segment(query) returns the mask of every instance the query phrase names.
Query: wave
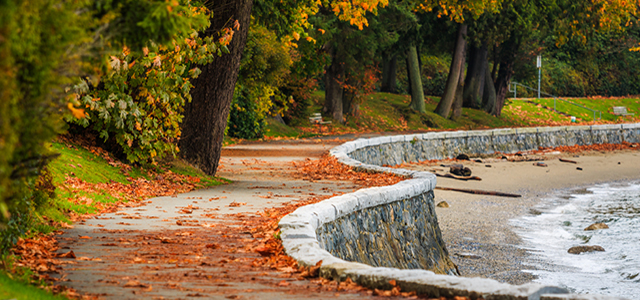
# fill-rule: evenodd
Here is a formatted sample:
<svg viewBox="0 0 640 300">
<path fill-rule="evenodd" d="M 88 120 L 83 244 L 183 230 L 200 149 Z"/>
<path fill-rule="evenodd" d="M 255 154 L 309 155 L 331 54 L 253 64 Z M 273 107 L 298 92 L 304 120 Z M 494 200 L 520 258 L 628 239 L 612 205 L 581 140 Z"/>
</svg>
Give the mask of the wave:
<svg viewBox="0 0 640 300">
<path fill-rule="evenodd" d="M 640 293 L 640 182 L 620 184 L 603 184 L 585 189 L 561 192 L 545 199 L 531 214 L 511 220 L 512 225 L 523 240 L 523 246 L 531 255 L 528 264 L 533 267 L 529 270 L 523 270 L 537 276 L 536 282 L 564 287 L 577 293 L 613 295 L 636 299 Z M 598 245 L 604 248 L 605 252 L 593 252 L 576 255 L 567 252 L 569 248 L 581 245 Z M 583 229 L 594 223 L 606 223 L 610 229 L 587 231 Z"/>
</svg>

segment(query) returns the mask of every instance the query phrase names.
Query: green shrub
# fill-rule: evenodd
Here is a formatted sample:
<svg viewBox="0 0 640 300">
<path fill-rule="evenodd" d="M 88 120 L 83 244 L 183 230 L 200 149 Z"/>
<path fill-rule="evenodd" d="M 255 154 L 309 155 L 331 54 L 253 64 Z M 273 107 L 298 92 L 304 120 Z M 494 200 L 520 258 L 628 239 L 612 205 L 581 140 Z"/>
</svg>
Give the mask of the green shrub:
<svg viewBox="0 0 640 300">
<path fill-rule="evenodd" d="M 439 56 L 427 55 L 422 57 L 422 77 L 424 92 L 425 95 L 440 96 L 443 94 L 449 72 L 450 58 L 447 56 Z"/>
<path fill-rule="evenodd" d="M 28 230 L 36 207 L 47 204 L 51 189 L 43 182 L 37 183 L 37 179 L 47 164 L 55 155 L 46 146 L 65 126 L 63 119 L 82 118 L 94 98 L 68 96 L 67 92 L 83 74 L 91 78 L 97 78 L 105 74 L 107 58 L 125 44 L 134 47 L 136 54 L 143 51 L 137 46 L 146 45 L 151 38 L 159 45 L 167 45 L 172 37 L 196 25 L 205 26 L 206 17 L 194 18 L 191 14 L 204 13 L 200 10 L 192 10 L 188 0 L 178 2 L 124 0 L 78 1 L 43 0 L 2 0 L 0 7 L 0 249 L 7 249 L 17 238 Z M 120 108 L 123 102 L 129 109 L 129 99 L 121 97 L 106 103 L 111 108 Z M 116 78 L 113 83 L 118 85 L 117 92 L 124 92 L 132 82 Z M 109 61 L 113 64 L 124 63 L 125 59 L 113 55 Z M 158 97 L 160 102 L 166 100 L 154 90 L 147 93 Z M 158 84 L 165 84 L 167 79 L 159 74 L 158 79 L 166 80 Z M 115 116 L 124 117 L 119 110 L 112 119 L 117 121 Z M 84 91 L 91 90 L 85 81 Z M 97 89 L 109 84 L 102 83 Z"/>
<path fill-rule="evenodd" d="M 545 60 L 545 67 L 543 73 L 541 85 L 548 88 L 544 90 L 551 94 L 561 96 L 578 97 L 582 97 L 586 95 L 588 88 L 588 83 L 581 73 L 568 64 L 554 59 Z"/>
<path fill-rule="evenodd" d="M 183 117 L 182 111 L 186 101 L 191 101 L 190 90 L 192 86 L 189 79 L 196 78 L 201 72 L 196 66 L 210 63 L 216 55 L 220 55 L 223 51 L 228 51 L 222 41 L 214 41 L 212 37 L 201 38 L 196 31 L 206 29 L 209 24 L 205 10 L 187 5 L 175 7 L 185 16 L 194 20 L 185 28 L 181 28 L 171 41 L 171 45 L 160 45 L 151 41 L 139 52 L 134 52 L 125 46 L 119 55 L 110 56 L 108 70 L 95 89 L 86 80 L 75 86 L 75 98 L 82 106 L 87 108 L 85 118 L 71 120 L 85 127 L 92 127 L 105 141 L 112 135 L 129 161 L 146 163 L 161 159 L 168 154 L 175 156 L 178 150 L 176 144 L 181 134 L 180 123 Z"/>
<path fill-rule="evenodd" d="M 227 130 L 228 136 L 249 139 L 262 137 L 265 124 L 265 120 L 268 116 L 283 115 L 290 105 L 290 98 L 284 95 L 280 89 L 285 83 L 285 79 L 289 73 L 290 68 L 293 62 L 291 55 L 292 48 L 276 38 L 275 33 L 260 25 L 253 24 L 250 29 L 241 63 L 238 80 L 235 90 L 233 102 L 231 106 Z"/>
<path fill-rule="evenodd" d="M 87 4 L 79 1 L 29 0 L 21 1 L 0 1 L 0 225 L 4 224 L 8 226 L 3 232 L 3 242 L 15 241 L 13 233 L 21 233 L 25 230 L 21 226 L 27 223 L 32 206 L 35 179 L 46 164 L 53 156 L 44 144 L 51 139 L 60 131 L 63 124 L 60 116 L 66 111 L 63 87 L 71 83 L 73 75 L 81 68 L 81 53 L 74 51 L 87 44 L 88 33 L 84 27 L 94 24 L 86 20 L 87 14 L 78 14 Z M 5 248 L 7 244 L 1 244 L 0 248 Z M 6 234 L 12 237 L 7 240 Z"/>
<path fill-rule="evenodd" d="M 237 87 L 235 91 L 230 110 L 227 132 L 228 136 L 236 138 L 249 139 L 253 139 L 262 138 L 266 124 L 264 116 L 260 116 L 255 102 L 249 99 L 247 91 Z"/>
</svg>

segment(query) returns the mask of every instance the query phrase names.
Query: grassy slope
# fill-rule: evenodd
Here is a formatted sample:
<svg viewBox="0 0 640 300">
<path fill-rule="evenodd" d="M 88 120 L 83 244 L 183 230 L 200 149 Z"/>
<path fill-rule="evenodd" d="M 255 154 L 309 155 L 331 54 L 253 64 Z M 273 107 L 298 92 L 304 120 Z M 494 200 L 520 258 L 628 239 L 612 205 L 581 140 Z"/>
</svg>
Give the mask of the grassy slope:
<svg viewBox="0 0 640 300">
<path fill-rule="evenodd" d="M 32 300 L 62 300 L 67 298 L 60 296 L 56 296 L 43 290 L 39 288 L 11 278 L 6 274 L 0 273 L 0 299 Z"/>
<path fill-rule="evenodd" d="M 73 192 L 64 185 L 66 176 L 72 175 L 90 183 L 96 183 L 117 182 L 129 185 L 129 177 L 134 179 L 143 177 L 149 179 L 147 170 L 134 167 L 125 172 L 115 164 L 111 164 L 102 157 L 91 152 L 79 146 L 63 143 L 51 143 L 51 149 L 61 155 L 48 165 L 56 189 L 55 198 L 38 209 L 36 216 L 42 220 L 31 229 L 31 233 L 47 233 L 58 229 L 44 222 L 44 218 L 58 222 L 69 222 L 68 212 L 79 214 L 93 213 L 97 211 L 96 204 L 116 202 L 117 200 L 106 191 L 100 191 L 93 193 L 82 191 Z M 18 275 L 8 275 L 0 269 L 0 299 L 66 299 L 61 297 L 52 295 L 36 287 L 27 284 L 29 276 L 18 276 L 22 278 L 12 279 Z M 196 177 L 200 179 L 200 186 L 204 187 L 222 184 L 228 180 L 208 176 L 179 159 L 167 163 L 163 168 L 156 168 L 155 172 L 161 172 L 168 169 L 174 173 Z M 71 200 L 83 197 L 94 200 L 90 204 L 80 203 Z M 12 260 L 11 256 L 1 258 L 10 265 Z M 21 269 L 20 272 L 31 273 L 27 270 Z"/>
<path fill-rule="evenodd" d="M 617 116 L 613 114 L 613 106 L 626 106 L 629 113 L 634 113 L 634 117 L 637 117 L 640 112 L 640 99 L 634 98 L 571 98 L 565 100 L 602 112 L 602 120 L 614 122 L 621 121 L 632 118 L 633 117 L 627 117 Z M 556 101 L 556 109 L 561 112 L 566 112 L 585 121 L 591 121 L 593 118 L 593 112 L 576 106 L 563 101 Z M 554 103 L 553 99 L 531 99 L 534 103 L 539 103 L 548 107 L 553 107 Z M 598 118 L 600 114 L 596 114 L 596 118 Z"/>
<path fill-rule="evenodd" d="M 91 152 L 79 146 L 61 143 L 52 143 L 51 149 L 62 155 L 49 164 L 49 169 L 53 177 L 53 182 L 57 188 L 53 206 L 49 206 L 41 209 L 40 213 L 55 221 L 67 221 L 63 212 L 69 210 L 79 214 L 93 213 L 97 211 L 95 205 L 87 205 L 79 204 L 69 201 L 71 198 L 84 197 L 91 198 L 96 203 L 110 203 L 118 201 L 106 191 L 91 193 L 80 191 L 74 193 L 67 188 L 64 183 L 66 176 L 71 175 L 90 183 L 106 183 L 111 181 L 126 184 L 130 183 L 128 178 L 141 178 L 150 179 L 146 171 L 140 168 L 133 167 L 125 173 L 118 167 L 111 164 L 102 157 Z M 176 173 L 200 178 L 203 187 L 222 184 L 224 180 L 207 176 L 180 160 L 174 160 L 164 167 Z M 155 171 L 163 172 L 159 169 Z"/>
<path fill-rule="evenodd" d="M 426 114 L 417 114 L 408 108 L 410 96 L 384 93 L 375 93 L 368 96 L 361 106 L 361 116 L 357 120 L 349 119 L 346 125 L 332 124 L 333 133 L 349 132 L 378 131 L 438 130 L 541 126 L 571 124 L 570 117 L 546 109 L 541 106 L 553 107 L 553 99 L 529 99 L 542 105 L 518 100 L 508 100 L 503 110 L 501 118 L 497 118 L 482 111 L 464 108 L 462 117 L 456 121 L 443 118 L 433 112 L 439 101 L 439 97 L 426 97 Z M 627 98 L 605 99 L 570 99 L 570 101 L 595 109 L 602 111 L 602 122 L 629 122 L 637 119 L 640 114 L 640 99 Z M 315 129 L 311 124 L 293 128 L 274 122 L 269 124 L 270 133 L 266 136 L 302 137 Z M 577 117 L 578 123 L 591 124 L 592 118 L 592 113 L 584 109 L 558 100 L 557 105 L 558 110 Z M 612 111 L 612 106 L 626 106 L 631 113 L 635 113 L 634 117 L 627 117 L 613 116 Z M 313 112 L 320 112 L 325 95 L 321 92 L 317 92 L 314 96 L 314 105 L 309 109 Z M 301 120 L 299 124 L 308 124 L 307 120 Z M 324 133 L 329 132 L 325 128 Z"/>
</svg>

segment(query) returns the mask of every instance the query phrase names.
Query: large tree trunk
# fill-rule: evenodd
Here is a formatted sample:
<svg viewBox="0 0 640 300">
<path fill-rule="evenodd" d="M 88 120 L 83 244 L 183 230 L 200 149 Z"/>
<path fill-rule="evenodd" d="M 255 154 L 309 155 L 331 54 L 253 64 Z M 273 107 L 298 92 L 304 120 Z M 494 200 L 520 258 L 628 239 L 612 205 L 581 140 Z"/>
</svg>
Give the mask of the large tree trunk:
<svg viewBox="0 0 640 300">
<path fill-rule="evenodd" d="M 343 115 L 344 115 L 357 118 L 358 116 L 359 118 L 360 106 L 355 100 L 355 95 L 353 95 L 349 93 L 344 93 L 343 96 Z"/>
<path fill-rule="evenodd" d="M 386 52 L 383 56 L 383 67 L 382 74 L 381 91 L 391 93 L 397 93 L 396 75 L 397 73 L 397 58 L 395 55 L 391 55 Z"/>
<path fill-rule="evenodd" d="M 336 121 L 342 123 L 344 122 L 343 113 L 343 95 L 344 93 L 343 84 L 345 80 L 345 72 L 346 68 L 345 64 L 338 59 L 338 56 L 333 53 L 331 65 L 326 69 L 325 76 L 325 101 L 323 109 L 323 112 L 331 116 Z"/>
<path fill-rule="evenodd" d="M 498 114 L 496 110 L 497 107 L 496 102 L 496 92 L 494 83 L 491 77 L 491 72 L 488 67 L 485 70 L 485 80 L 484 84 L 485 86 L 483 96 L 483 110 L 488 113 L 494 115 Z"/>
<path fill-rule="evenodd" d="M 461 70 L 459 76 L 458 84 L 456 90 L 454 101 L 452 105 L 452 112 L 451 119 L 456 120 L 460 118 L 462 114 L 463 100 L 463 95 L 465 90 L 464 75 L 465 57 L 465 53 L 463 53 L 462 57 Z"/>
<path fill-rule="evenodd" d="M 412 93 L 411 79 L 410 70 L 410 66 L 409 59 L 408 55 L 405 55 L 406 75 L 408 80 L 407 81 L 407 92 L 410 96 Z"/>
<path fill-rule="evenodd" d="M 508 41 L 501 46 L 502 50 L 500 54 L 500 65 L 495 83 L 496 95 L 496 106 L 494 116 L 500 116 L 505 102 L 506 95 L 508 91 L 508 85 L 514 73 L 514 65 L 516 61 L 516 57 L 520 47 L 519 37 L 512 35 Z"/>
<path fill-rule="evenodd" d="M 469 61 L 464 85 L 465 89 L 463 95 L 463 106 L 476 109 L 481 107 L 482 99 L 483 99 L 484 87 L 487 64 L 487 56 L 488 52 L 486 46 L 476 47 L 472 45 L 469 48 Z"/>
<path fill-rule="evenodd" d="M 500 63 L 500 68 L 498 72 L 498 77 L 495 84 L 496 90 L 496 106 L 494 110 L 494 116 L 501 116 L 501 111 L 504 105 L 507 92 L 508 92 L 508 85 L 511 78 L 513 74 L 513 63 L 505 63 L 504 61 Z"/>
<path fill-rule="evenodd" d="M 209 8 L 214 11 L 211 20 L 211 24 L 205 34 L 217 38 L 217 34 L 223 27 L 233 25 L 232 20 L 238 20 L 241 28 L 235 33 L 231 42 L 228 46 L 230 53 L 215 58 L 212 63 L 199 67 L 203 71 L 198 78 L 192 81 L 194 87 L 191 92 L 192 100 L 185 105 L 184 118 L 181 125 L 182 135 L 179 145 L 182 157 L 191 163 L 197 166 L 204 172 L 213 176 L 217 171 L 226 124 L 240 65 L 240 62 L 245 45 L 250 22 L 253 0 L 214 0 L 208 2 Z"/>
<path fill-rule="evenodd" d="M 422 113 L 426 113 L 424 98 L 424 92 L 421 79 L 420 69 L 418 57 L 417 50 L 416 46 L 411 45 L 407 53 L 408 58 L 409 80 L 411 84 L 411 100 L 410 107 L 414 110 Z"/>
<path fill-rule="evenodd" d="M 464 58 L 464 49 L 466 45 L 465 39 L 467 31 L 467 25 L 461 23 L 458 30 L 457 39 L 454 51 L 454 56 L 450 68 L 450 70 L 446 84 L 444 93 L 436 108 L 435 112 L 444 118 L 448 117 L 454 100 L 460 76 L 460 72 L 462 72 L 462 66 Z"/>
</svg>

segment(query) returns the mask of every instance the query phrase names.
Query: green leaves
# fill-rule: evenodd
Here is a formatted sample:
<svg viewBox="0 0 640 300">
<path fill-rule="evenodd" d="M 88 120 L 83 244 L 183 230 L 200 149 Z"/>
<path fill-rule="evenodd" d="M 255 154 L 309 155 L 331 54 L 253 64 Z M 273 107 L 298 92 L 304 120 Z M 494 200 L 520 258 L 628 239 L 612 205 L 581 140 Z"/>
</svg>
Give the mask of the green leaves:
<svg viewBox="0 0 640 300">
<path fill-rule="evenodd" d="M 174 2 L 161 2 L 139 26 L 150 26 L 154 22 L 167 17 L 171 20 L 170 24 L 161 24 L 159 31 L 173 32 L 172 39 L 166 46 L 149 40 L 148 46 L 137 52 L 130 51 L 125 47 L 120 54 L 110 57 L 108 75 L 102 78 L 99 89 L 86 90 L 87 83 L 82 82 L 75 87 L 76 97 L 87 110 L 88 118 L 73 121 L 84 126 L 90 126 L 105 139 L 110 137 L 115 138 L 130 162 L 150 163 L 167 155 L 175 155 L 178 150 L 176 145 L 181 133 L 180 129 L 183 107 L 187 101 L 191 100 L 189 92 L 192 86 L 189 80 L 198 76 L 201 72 L 195 65 L 210 63 L 225 48 L 215 44 L 211 38 L 201 39 L 196 32 L 207 28 L 209 22 L 202 22 L 202 17 L 208 15 L 199 8 L 189 5 L 178 5 Z M 173 20 L 170 14 L 179 10 L 184 20 Z M 185 32 L 181 27 L 199 25 Z"/>
</svg>

